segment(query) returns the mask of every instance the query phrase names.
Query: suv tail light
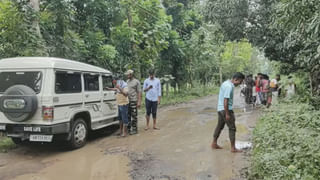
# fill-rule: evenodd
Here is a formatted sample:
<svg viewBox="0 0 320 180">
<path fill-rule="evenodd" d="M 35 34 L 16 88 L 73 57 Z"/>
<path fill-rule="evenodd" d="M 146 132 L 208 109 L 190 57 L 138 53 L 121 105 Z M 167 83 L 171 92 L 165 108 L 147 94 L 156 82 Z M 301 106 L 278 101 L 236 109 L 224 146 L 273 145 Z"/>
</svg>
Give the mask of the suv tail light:
<svg viewBox="0 0 320 180">
<path fill-rule="evenodd" d="M 42 114 L 43 120 L 45 120 L 52 121 L 54 117 L 54 108 L 52 107 L 43 106 L 42 109 Z"/>
</svg>

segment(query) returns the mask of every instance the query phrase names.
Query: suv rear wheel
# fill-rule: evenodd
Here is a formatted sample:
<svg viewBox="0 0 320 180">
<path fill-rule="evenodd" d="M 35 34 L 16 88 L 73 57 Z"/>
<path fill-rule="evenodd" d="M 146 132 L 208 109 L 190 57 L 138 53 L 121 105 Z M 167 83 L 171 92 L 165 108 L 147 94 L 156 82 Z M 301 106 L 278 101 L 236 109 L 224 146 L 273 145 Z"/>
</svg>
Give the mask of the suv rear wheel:
<svg viewBox="0 0 320 180">
<path fill-rule="evenodd" d="M 70 147 L 73 149 L 75 149 L 83 147 L 86 143 L 88 132 L 88 127 L 86 123 L 83 119 L 79 118 L 75 120 L 73 124 L 71 134 L 71 138 L 69 142 Z"/>
</svg>

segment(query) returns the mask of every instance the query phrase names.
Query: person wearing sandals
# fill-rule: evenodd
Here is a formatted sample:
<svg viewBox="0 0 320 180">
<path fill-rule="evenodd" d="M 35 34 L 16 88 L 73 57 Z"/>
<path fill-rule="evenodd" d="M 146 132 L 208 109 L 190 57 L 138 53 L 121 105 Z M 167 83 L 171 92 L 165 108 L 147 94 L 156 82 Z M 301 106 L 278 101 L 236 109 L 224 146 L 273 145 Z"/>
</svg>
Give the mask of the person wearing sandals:
<svg viewBox="0 0 320 180">
<path fill-rule="evenodd" d="M 128 117 L 128 108 L 129 104 L 128 95 L 128 90 L 127 83 L 118 77 L 115 77 L 113 81 L 115 88 L 109 88 L 107 89 L 116 91 L 116 99 L 118 106 L 118 116 L 120 128 L 120 134 L 118 134 L 122 137 L 126 137 L 127 135 Z"/>
<path fill-rule="evenodd" d="M 148 130 L 149 128 L 149 124 L 150 116 L 152 113 L 153 121 L 153 129 L 158 130 L 160 129 L 156 126 L 156 123 L 157 107 L 160 103 L 161 95 L 161 86 L 160 81 L 159 79 L 155 77 L 155 72 L 152 68 L 150 71 L 149 69 L 149 78 L 148 78 L 144 81 L 143 90 L 146 94 L 145 102 L 146 108 L 146 126 L 145 130 Z"/>
</svg>

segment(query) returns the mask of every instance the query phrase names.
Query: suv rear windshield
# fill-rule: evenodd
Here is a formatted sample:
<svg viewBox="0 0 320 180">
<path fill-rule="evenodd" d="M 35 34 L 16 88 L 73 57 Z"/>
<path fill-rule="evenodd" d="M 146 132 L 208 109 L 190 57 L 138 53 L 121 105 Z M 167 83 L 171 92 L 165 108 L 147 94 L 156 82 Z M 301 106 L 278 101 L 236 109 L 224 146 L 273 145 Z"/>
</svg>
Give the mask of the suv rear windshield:
<svg viewBox="0 0 320 180">
<path fill-rule="evenodd" d="M 1 93 L 5 92 L 8 88 L 14 85 L 25 85 L 31 88 L 37 93 L 39 93 L 41 89 L 42 75 L 42 73 L 40 72 L 0 72 L 0 93 Z"/>
</svg>

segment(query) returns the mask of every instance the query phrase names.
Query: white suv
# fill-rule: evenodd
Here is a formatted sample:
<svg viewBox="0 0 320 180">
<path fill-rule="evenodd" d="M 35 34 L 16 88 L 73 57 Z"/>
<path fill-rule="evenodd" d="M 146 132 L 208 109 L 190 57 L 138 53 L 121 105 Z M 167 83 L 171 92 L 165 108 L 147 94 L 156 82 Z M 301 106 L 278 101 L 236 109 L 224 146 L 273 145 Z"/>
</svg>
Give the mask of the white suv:
<svg viewBox="0 0 320 180">
<path fill-rule="evenodd" d="M 43 57 L 20 57 L 0 60 L 0 131 L 4 132 L 9 137 L 16 143 L 20 143 L 24 141 L 53 142 L 53 140 L 60 139 L 67 140 L 72 148 L 78 148 L 85 145 L 89 130 L 95 130 L 109 125 L 118 123 L 116 118 L 118 111 L 116 103 L 114 91 L 108 91 L 105 87 L 112 87 L 112 76 L 111 72 L 101 68 L 78 62 L 64 59 Z"/>
</svg>

